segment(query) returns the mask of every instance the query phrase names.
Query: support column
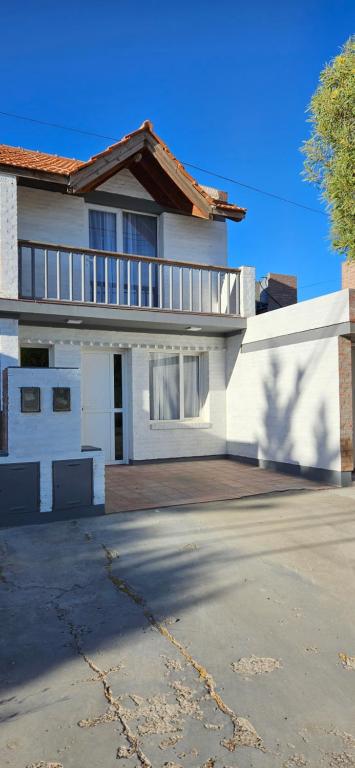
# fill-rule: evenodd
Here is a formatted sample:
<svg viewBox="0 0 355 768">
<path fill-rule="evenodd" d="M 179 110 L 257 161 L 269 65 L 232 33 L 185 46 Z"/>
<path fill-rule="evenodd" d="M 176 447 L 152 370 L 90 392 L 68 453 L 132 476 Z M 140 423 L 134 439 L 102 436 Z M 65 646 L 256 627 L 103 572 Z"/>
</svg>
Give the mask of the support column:
<svg viewBox="0 0 355 768">
<path fill-rule="evenodd" d="M 354 468 L 353 431 L 353 402 L 352 379 L 352 353 L 351 340 L 344 337 L 339 337 L 338 341 L 339 387 L 340 427 L 340 446 L 341 462 L 342 484 L 350 484 L 351 480 L 351 474 Z"/>
<path fill-rule="evenodd" d="M 15 176 L 0 174 L 0 297 L 14 299 L 18 299 L 18 251 L 17 218 L 17 184 Z"/>
<path fill-rule="evenodd" d="M 10 318 L 0 318 L 0 402 L 1 410 L 3 410 L 2 391 L 3 381 L 2 383 L 4 369 L 10 366 L 19 366 L 19 348 L 18 325 L 18 320 Z"/>
<path fill-rule="evenodd" d="M 256 311 L 255 280 L 255 267 L 243 266 L 240 269 L 240 313 L 242 317 L 249 317 L 255 315 Z"/>
</svg>

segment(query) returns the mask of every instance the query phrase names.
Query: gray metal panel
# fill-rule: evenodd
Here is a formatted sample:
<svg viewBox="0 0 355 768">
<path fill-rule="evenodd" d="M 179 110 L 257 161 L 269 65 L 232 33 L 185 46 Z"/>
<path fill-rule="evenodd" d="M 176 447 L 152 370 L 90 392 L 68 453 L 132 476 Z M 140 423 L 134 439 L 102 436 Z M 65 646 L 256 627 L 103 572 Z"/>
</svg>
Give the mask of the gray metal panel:
<svg viewBox="0 0 355 768">
<path fill-rule="evenodd" d="M 39 488 L 39 463 L 15 463 L 13 464 L 4 464 L 0 465 L 0 514 L 13 513 L 34 513 L 39 512 L 39 503 L 40 499 Z"/>
<path fill-rule="evenodd" d="M 53 510 L 66 510 L 77 507 L 87 506 L 92 504 L 92 486 L 93 464 L 92 459 L 74 459 L 72 460 L 62 460 L 53 462 Z"/>
</svg>

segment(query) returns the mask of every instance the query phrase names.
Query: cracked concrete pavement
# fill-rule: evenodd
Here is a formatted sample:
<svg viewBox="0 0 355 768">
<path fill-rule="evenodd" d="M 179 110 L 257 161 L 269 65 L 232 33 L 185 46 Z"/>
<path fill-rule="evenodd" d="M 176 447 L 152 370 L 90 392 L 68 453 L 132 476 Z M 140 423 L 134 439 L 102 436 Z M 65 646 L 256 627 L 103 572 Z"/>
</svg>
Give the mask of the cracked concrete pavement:
<svg viewBox="0 0 355 768">
<path fill-rule="evenodd" d="M 355 637 L 353 584 L 355 561 L 355 488 L 271 494 L 241 500 L 123 514 L 2 530 L 0 534 L 0 623 L 1 629 L 0 768 L 114 768 L 214 768 L 350 768 L 355 765 Z"/>
</svg>

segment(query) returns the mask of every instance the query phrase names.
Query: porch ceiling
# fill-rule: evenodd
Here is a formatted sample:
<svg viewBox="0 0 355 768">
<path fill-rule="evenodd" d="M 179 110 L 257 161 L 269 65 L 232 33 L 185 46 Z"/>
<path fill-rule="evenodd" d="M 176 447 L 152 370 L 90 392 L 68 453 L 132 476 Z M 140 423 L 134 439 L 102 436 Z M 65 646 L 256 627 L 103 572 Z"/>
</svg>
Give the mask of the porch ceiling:
<svg viewBox="0 0 355 768">
<path fill-rule="evenodd" d="M 105 329 L 112 330 L 128 330 L 145 332 L 181 334 L 187 331 L 190 326 L 195 326 L 199 331 L 189 332 L 192 338 L 201 335 L 223 335 L 235 333 L 246 328 L 246 319 L 238 317 L 203 314 L 142 308 L 131 308 L 96 306 L 46 301 L 18 300 L 0 298 L 0 316 L 17 318 L 22 325 L 34 325 Z M 67 324 L 69 320 L 82 321 L 76 325 Z"/>
</svg>

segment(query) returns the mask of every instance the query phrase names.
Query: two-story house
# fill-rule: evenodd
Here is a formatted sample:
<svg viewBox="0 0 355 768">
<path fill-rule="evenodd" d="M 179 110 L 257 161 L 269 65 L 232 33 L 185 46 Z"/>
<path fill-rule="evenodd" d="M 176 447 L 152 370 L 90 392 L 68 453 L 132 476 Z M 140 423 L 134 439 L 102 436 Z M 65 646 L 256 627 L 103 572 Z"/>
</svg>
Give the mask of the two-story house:
<svg viewBox="0 0 355 768">
<path fill-rule="evenodd" d="M 254 269 L 230 269 L 227 264 L 226 220 L 242 221 L 246 210 L 227 202 L 226 194 L 199 186 L 153 131 L 148 121 L 140 128 L 86 163 L 5 146 L 0 147 L 2 203 L 6 197 L 9 220 L 2 231 L 1 295 L 15 311 L 19 342 L 19 362 L 21 366 L 69 366 L 81 368 L 82 394 L 82 442 L 103 447 L 106 463 L 225 453 L 226 432 L 223 334 L 245 327 L 245 316 L 254 313 Z"/>
<path fill-rule="evenodd" d="M 0 144 L 0 370 L 21 369 L 10 376 L 25 376 L 50 377 L 52 390 L 56 370 L 61 371 L 59 384 L 62 400 L 56 410 L 65 411 L 69 388 L 63 384 L 70 368 L 78 373 L 80 390 L 80 443 L 101 449 L 106 463 L 124 463 L 184 457 L 236 456 L 259 463 L 330 472 L 337 482 L 353 469 L 352 426 L 341 424 L 338 336 L 350 333 L 351 291 L 337 293 L 332 316 L 322 300 L 301 304 L 255 317 L 255 267 L 229 268 L 227 256 L 227 221 L 242 222 L 247 210 L 228 201 L 225 193 L 197 184 L 146 121 L 140 128 L 86 162 Z M 310 417 L 324 372 L 331 382 L 331 391 L 322 393 L 329 434 L 328 450 L 304 449 L 304 418 Z M 319 355 L 323 328 L 331 326 L 337 346 L 324 351 L 326 364 L 306 380 L 311 363 L 304 344 L 313 340 Z M 70 458 L 66 421 L 52 423 L 51 444 L 59 456 Z M 17 447 L 17 457 L 36 459 L 38 451 L 23 443 Z M 3 462 L 10 461 L 8 425 L 4 430 Z M 277 358 L 286 349 L 293 353 L 283 367 Z M 8 421 L 7 383 L 1 405 Z M 25 392 L 30 399 L 38 405 L 39 393 Z M 351 377 L 351 341 L 346 353 Z M 347 464 L 344 458 L 344 428 L 347 435 Z M 284 435 L 294 429 L 296 437 L 287 441 Z M 19 378 L 13 385 L 16 391 L 24 388 Z M 39 422 L 33 419 L 31 430 L 35 436 Z M 21 444 L 21 425 L 16 441 Z"/>
</svg>

